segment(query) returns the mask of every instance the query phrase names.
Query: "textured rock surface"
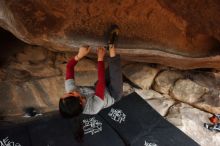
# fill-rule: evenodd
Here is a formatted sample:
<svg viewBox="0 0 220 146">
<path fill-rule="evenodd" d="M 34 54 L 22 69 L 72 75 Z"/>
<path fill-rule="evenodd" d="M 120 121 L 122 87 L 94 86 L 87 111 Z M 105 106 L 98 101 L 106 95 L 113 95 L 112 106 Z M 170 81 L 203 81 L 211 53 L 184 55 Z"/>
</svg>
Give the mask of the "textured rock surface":
<svg viewBox="0 0 220 146">
<path fill-rule="evenodd" d="M 174 86 L 171 92 L 171 95 L 177 99 L 182 101 L 184 102 L 193 103 L 191 104 L 198 102 L 199 102 L 200 98 L 206 93 L 208 92 L 208 88 L 207 88 L 200 86 L 192 81 L 188 79 L 180 79 L 176 81 Z"/>
<path fill-rule="evenodd" d="M 218 88 L 218 86 L 214 88 L 211 85 L 215 80 L 211 80 L 208 82 L 206 82 L 210 84 L 210 86 L 209 88 L 206 83 L 206 86 L 201 86 L 203 82 L 201 80 L 200 85 L 188 79 L 179 79 L 175 84 L 172 91 L 171 90 L 170 96 L 179 100 L 185 102 L 203 110 L 212 113 L 220 113 L 220 92 Z"/>
<path fill-rule="evenodd" d="M 123 83 L 123 96 L 129 95 L 131 93 L 135 91 L 135 90 L 131 85 L 127 83 Z"/>
<path fill-rule="evenodd" d="M 170 88 L 173 87 L 174 84 L 177 79 L 183 78 L 183 74 L 181 72 L 177 71 L 164 71 L 160 73 L 155 79 L 154 86 L 153 84 L 153 89 L 161 93 L 165 94 L 169 94 Z"/>
<path fill-rule="evenodd" d="M 208 113 L 207 113 L 188 105 L 183 103 L 179 103 L 175 102 L 172 98 L 168 96 L 164 96 L 152 90 L 134 90 L 143 98 L 158 112 L 174 125 L 181 130 L 190 137 L 196 141 L 199 145 L 204 146 L 210 145 L 213 146 L 218 146 L 220 141 L 220 136 L 219 138 L 220 133 L 214 132 L 212 132 L 204 128 L 203 125 L 205 123 L 210 123 L 208 119 L 212 115 Z"/>
<path fill-rule="evenodd" d="M 193 139 L 199 144 L 202 146 L 218 146 L 220 142 L 220 133 L 214 132 L 212 132 L 204 128 L 203 125 L 205 123 L 209 123 L 209 122 L 208 118 L 211 117 L 211 114 L 201 111 L 186 104 L 182 103 L 175 105 L 174 106 L 170 108 L 168 115 L 167 114 L 166 119 L 176 126 L 185 133 Z"/>
<path fill-rule="evenodd" d="M 63 77 L 50 77 L 52 78 L 44 79 L 34 80 L 23 83 L 18 84 L 14 83 L 2 82 L 0 84 L 0 94 L 1 104 L 0 109 L 1 117 L 4 116 L 19 116 L 23 114 L 24 114 L 24 108 L 30 107 L 34 107 L 38 109 L 42 112 L 48 112 L 52 111 L 57 110 L 57 106 L 59 99 L 64 92 L 63 81 L 64 83 Z"/>
<path fill-rule="evenodd" d="M 170 107 L 175 104 L 175 101 L 171 98 L 168 96 L 164 96 L 157 92 L 153 90 L 135 90 L 135 92 L 139 94 L 142 98 L 146 100 L 148 104 L 149 104 L 159 113 L 161 114 L 159 115 L 165 116 L 167 114 Z"/>
<path fill-rule="evenodd" d="M 151 86 L 155 77 L 159 70 L 157 68 L 153 68 L 149 66 L 146 64 L 141 64 L 133 63 L 135 64 L 130 64 L 123 67 L 123 72 L 126 77 L 135 84 L 143 89 L 149 89 Z"/>
<path fill-rule="evenodd" d="M 19 46 L 23 48 L 18 52 L 13 55 L 9 56 L 6 63 L 0 67 L 0 98 L 1 102 L 0 107 L 0 117 L 5 116 L 9 116 L 22 115 L 24 112 L 24 108 L 30 107 L 34 107 L 38 109 L 42 112 L 47 112 L 57 110 L 59 98 L 63 95 L 64 91 L 64 87 L 65 71 L 67 60 L 74 54 L 66 52 L 61 53 L 53 52 L 49 51 L 44 48 L 35 46 L 30 46 L 26 45 L 24 46 Z M 97 72 L 96 63 L 88 59 L 83 59 L 77 64 L 75 76 L 77 85 L 82 86 L 93 86 L 97 79 Z"/>
<path fill-rule="evenodd" d="M 113 23 L 119 24 L 120 29 L 119 52 L 123 58 L 129 60 L 156 63 L 172 66 L 184 69 L 204 67 L 211 68 L 220 68 L 220 42 L 219 28 L 220 2 L 217 0 L 208 1 L 204 0 L 197 0 L 187 1 L 187 0 L 172 2 L 169 0 L 107 0 L 104 2 L 101 0 L 83 0 L 61 1 L 40 0 L 36 1 L 22 0 L 24 1 L 8 0 L 0 0 L 0 26 L 5 29 L 11 32 L 18 38 L 28 43 L 43 46 L 52 49 L 62 51 L 69 51 L 78 46 L 84 43 L 94 46 L 103 45 L 103 37 L 108 26 Z"/>
</svg>

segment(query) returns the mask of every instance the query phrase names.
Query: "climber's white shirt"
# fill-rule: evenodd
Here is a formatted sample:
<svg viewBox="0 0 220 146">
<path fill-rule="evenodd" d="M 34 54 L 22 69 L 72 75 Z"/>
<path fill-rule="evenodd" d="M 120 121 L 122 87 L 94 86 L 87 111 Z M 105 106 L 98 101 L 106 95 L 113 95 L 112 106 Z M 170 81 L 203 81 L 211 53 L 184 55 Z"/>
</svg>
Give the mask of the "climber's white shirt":
<svg viewBox="0 0 220 146">
<path fill-rule="evenodd" d="M 87 114 L 92 115 L 97 114 L 101 109 L 106 108 L 112 105 L 115 101 L 114 99 L 105 88 L 105 91 L 104 100 L 103 100 L 99 97 L 95 95 L 95 91 L 93 89 L 85 87 L 80 87 L 76 86 L 74 81 L 73 79 L 69 79 L 65 81 L 65 89 L 67 93 L 69 93 L 73 91 L 79 91 L 82 96 L 86 97 L 86 99 L 87 101 L 83 111 L 83 114 Z"/>
</svg>

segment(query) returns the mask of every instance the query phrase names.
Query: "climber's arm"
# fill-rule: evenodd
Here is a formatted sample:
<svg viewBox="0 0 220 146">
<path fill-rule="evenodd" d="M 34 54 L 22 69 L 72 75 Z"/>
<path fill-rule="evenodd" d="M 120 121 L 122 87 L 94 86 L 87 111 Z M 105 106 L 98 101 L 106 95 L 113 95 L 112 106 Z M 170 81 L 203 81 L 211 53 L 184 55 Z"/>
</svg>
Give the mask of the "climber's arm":
<svg viewBox="0 0 220 146">
<path fill-rule="evenodd" d="M 82 46 L 84 47 L 80 47 L 77 55 L 72 57 L 68 62 L 66 66 L 66 75 L 65 88 L 67 93 L 68 93 L 75 90 L 76 88 L 74 80 L 75 78 L 75 70 L 74 72 L 75 66 L 78 62 L 80 60 L 89 53 L 90 49 L 89 46 Z"/>
<path fill-rule="evenodd" d="M 103 48 L 98 48 L 98 53 L 97 51 L 98 59 L 98 82 L 97 82 L 95 95 L 102 99 L 103 100 L 104 100 L 105 86 L 106 86 L 105 79 L 105 70 L 104 63 L 103 59 L 104 61 L 105 49 Z"/>
</svg>

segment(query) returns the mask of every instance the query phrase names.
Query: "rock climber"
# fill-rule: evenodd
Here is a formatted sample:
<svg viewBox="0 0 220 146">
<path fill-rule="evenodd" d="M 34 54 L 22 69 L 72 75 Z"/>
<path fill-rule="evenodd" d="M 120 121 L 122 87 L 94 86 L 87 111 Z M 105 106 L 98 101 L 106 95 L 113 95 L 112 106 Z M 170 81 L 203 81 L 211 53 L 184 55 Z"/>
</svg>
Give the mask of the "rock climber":
<svg viewBox="0 0 220 146">
<path fill-rule="evenodd" d="M 66 118 L 78 117 L 81 113 L 86 114 L 92 115 L 96 114 L 101 110 L 110 106 L 121 99 L 123 90 L 122 87 L 123 83 L 122 78 L 122 73 L 120 63 L 120 56 L 116 54 L 115 41 L 118 35 L 118 27 L 115 25 L 113 25 L 110 30 L 107 48 L 101 47 L 97 49 L 98 73 L 98 80 L 95 87 L 95 91 L 89 88 L 77 87 L 74 80 L 74 69 L 76 64 L 84 57 L 89 53 L 91 48 L 88 46 L 84 46 L 80 47 L 77 55 L 72 57 L 68 62 L 66 68 L 66 74 L 65 87 L 66 93 L 60 98 L 59 105 L 60 114 Z M 109 53 L 109 57 L 107 58 L 108 66 L 108 70 L 105 76 L 105 69 L 104 60 L 106 51 L 107 49 Z"/>
</svg>

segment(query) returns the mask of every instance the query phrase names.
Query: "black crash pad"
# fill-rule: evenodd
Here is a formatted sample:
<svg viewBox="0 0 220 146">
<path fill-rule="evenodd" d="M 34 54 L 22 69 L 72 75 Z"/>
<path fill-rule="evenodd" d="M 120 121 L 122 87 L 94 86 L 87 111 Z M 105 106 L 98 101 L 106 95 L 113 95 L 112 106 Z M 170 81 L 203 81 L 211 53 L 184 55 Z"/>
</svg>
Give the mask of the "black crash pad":
<svg viewBox="0 0 220 146">
<path fill-rule="evenodd" d="M 60 117 L 58 113 L 52 116 L 42 117 L 36 120 L 22 124 L 0 127 L 0 146 L 12 146 L 6 144 L 10 143 L 15 145 L 13 146 L 127 146 L 125 145 L 134 146 L 184 146 L 188 145 L 193 146 L 197 146 L 198 144 L 174 126 L 167 121 L 161 116 L 148 104 L 138 95 L 136 93 L 132 93 L 110 107 L 103 110 L 98 115 L 82 115 L 80 118 L 83 124 L 82 125 L 84 132 L 83 143 L 78 143 L 75 139 L 75 133 L 77 129 L 76 123 L 76 119 L 64 119 Z"/>
<path fill-rule="evenodd" d="M 92 116 L 87 115 L 83 115 L 82 119 L 83 123 L 84 136 L 82 146 L 125 146 L 124 142 L 123 141 L 119 136 L 105 121 L 105 120 L 98 115 Z"/>
<path fill-rule="evenodd" d="M 30 140 L 28 131 L 26 126 L 22 124 L 18 124 L 20 125 L 16 125 L 0 127 L 0 146 L 31 146 L 31 142 Z"/>
<path fill-rule="evenodd" d="M 136 93 L 133 93 L 125 97 L 119 102 L 108 108 L 101 111 L 99 115 L 103 117 L 110 126 L 117 132 L 127 145 L 135 146 L 152 145 L 154 144 L 158 146 L 162 145 L 163 146 L 173 146 L 171 145 L 180 146 L 184 146 L 188 145 L 193 146 L 197 146 L 199 145 L 177 128 L 167 121 L 158 113 L 144 100 Z"/>
<path fill-rule="evenodd" d="M 68 120 L 62 118 L 58 115 L 54 115 L 51 117 L 44 117 L 34 121 L 20 125 L 6 126 L 0 128 L 0 137 L 2 141 L 6 141 L 4 145 L 0 143 L 1 146 L 97 146 L 126 146 L 122 140 L 114 130 L 98 115 L 91 116 L 83 114 L 81 118 L 84 124 L 84 128 L 85 132 L 82 143 L 80 143 L 75 140 L 75 133 L 77 129 L 75 123 L 76 119 L 72 119 Z M 18 145 L 6 145 L 9 142 L 13 142 Z"/>
<path fill-rule="evenodd" d="M 58 115 L 48 118 L 43 118 L 30 123 L 27 125 L 29 132 L 30 137 L 32 145 L 30 146 L 78 146 L 78 143 L 75 141 L 72 127 L 70 121 L 62 118 Z"/>
</svg>

